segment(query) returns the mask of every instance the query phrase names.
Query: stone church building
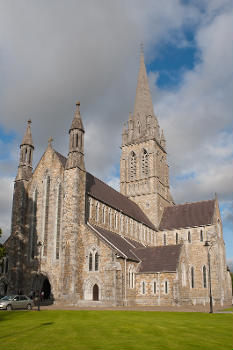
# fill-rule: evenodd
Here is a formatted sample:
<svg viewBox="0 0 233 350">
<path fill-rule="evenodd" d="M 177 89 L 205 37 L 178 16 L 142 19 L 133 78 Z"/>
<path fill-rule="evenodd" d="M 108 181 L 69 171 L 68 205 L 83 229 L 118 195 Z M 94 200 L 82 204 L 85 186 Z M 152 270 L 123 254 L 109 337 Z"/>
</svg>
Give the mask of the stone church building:
<svg viewBox="0 0 233 350">
<path fill-rule="evenodd" d="M 28 294 L 32 288 L 36 291 L 43 289 L 46 297 L 58 301 L 80 305 L 161 305 L 204 304 L 209 302 L 210 276 L 214 303 L 222 304 L 231 302 L 231 284 L 230 275 L 226 265 L 225 250 L 220 213 L 217 198 L 196 202 L 176 205 L 170 193 L 169 180 L 169 168 L 167 162 L 166 140 L 154 113 L 144 60 L 143 52 L 141 52 L 134 111 L 129 117 L 128 123 L 123 126 L 120 167 L 120 193 L 86 171 L 84 151 L 85 132 L 80 112 L 80 103 L 76 104 L 75 114 L 69 130 L 69 150 L 67 158 L 54 149 L 50 139 L 48 146 L 34 170 L 32 166 L 34 148 L 30 120 L 20 148 L 19 165 L 14 187 L 11 235 L 6 243 L 8 255 L 8 266 L 5 270 L 4 277 L 8 293 L 20 290 Z M 207 258 L 208 248 L 210 253 L 210 266 Z M 204 246 L 207 240 L 210 247 Z"/>
</svg>

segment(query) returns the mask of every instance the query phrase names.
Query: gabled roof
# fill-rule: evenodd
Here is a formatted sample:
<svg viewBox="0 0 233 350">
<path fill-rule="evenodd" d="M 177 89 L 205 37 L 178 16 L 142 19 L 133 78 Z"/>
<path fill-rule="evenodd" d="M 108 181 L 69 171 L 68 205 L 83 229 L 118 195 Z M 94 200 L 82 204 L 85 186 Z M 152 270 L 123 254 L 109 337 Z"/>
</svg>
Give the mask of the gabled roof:
<svg viewBox="0 0 233 350">
<path fill-rule="evenodd" d="M 117 253 L 120 257 L 128 259 L 133 261 L 140 262 L 140 261 L 134 253 L 135 247 L 139 247 L 137 246 L 141 244 L 138 242 L 132 243 L 134 242 L 133 240 L 129 240 L 125 237 L 122 237 L 122 236 L 118 234 L 102 228 L 92 225 L 88 223 L 89 228 L 92 229 L 95 233 L 97 235 L 108 245 L 117 252 Z"/>
<path fill-rule="evenodd" d="M 106 184 L 89 173 L 87 173 L 86 182 L 86 191 L 88 194 L 114 208 L 122 212 L 135 220 L 143 223 L 154 230 L 156 230 L 155 226 L 151 222 L 148 218 L 136 203 L 132 201 Z"/>
<path fill-rule="evenodd" d="M 141 262 L 140 268 L 139 272 L 145 273 L 158 272 L 172 272 L 176 271 L 179 262 L 179 258 L 181 250 L 182 245 L 171 245 L 167 246 L 149 247 L 143 248 L 139 248 L 134 250 L 135 254 L 140 258 Z"/>
<path fill-rule="evenodd" d="M 55 152 L 63 166 L 65 168 L 66 163 L 67 159 L 67 158 L 63 156 L 63 155 L 56 151 Z"/>
<path fill-rule="evenodd" d="M 215 207 L 215 199 L 205 201 L 189 203 L 164 208 L 164 210 L 159 227 L 159 230 L 168 230 L 182 228 L 200 226 L 208 225 L 213 223 L 213 218 Z"/>
</svg>

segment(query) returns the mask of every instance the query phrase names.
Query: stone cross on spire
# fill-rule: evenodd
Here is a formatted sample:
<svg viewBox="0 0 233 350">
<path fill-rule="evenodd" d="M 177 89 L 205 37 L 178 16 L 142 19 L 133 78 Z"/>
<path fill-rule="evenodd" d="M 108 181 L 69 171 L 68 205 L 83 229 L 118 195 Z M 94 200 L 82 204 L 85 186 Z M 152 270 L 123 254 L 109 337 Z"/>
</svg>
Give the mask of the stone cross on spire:
<svg viewBox="0 0 233 350">
<path fill-rule="evenodd" d="M 136 95 L 134 109 L 134 116 L 135 118 L 139 114 L 142 118 L 149 115 L 154 115 L 153 106 L 148 81 L 145 64 L 144 61 L 143 44 L 141 44 L 140 57 L 140 65 L 137 83 Z"/>
<path fill-rule="evenodd" d="M 48 140 L 48 147 L 52 147 L 53 138 L 50 136 L 50 138 Z"/>
</svg>

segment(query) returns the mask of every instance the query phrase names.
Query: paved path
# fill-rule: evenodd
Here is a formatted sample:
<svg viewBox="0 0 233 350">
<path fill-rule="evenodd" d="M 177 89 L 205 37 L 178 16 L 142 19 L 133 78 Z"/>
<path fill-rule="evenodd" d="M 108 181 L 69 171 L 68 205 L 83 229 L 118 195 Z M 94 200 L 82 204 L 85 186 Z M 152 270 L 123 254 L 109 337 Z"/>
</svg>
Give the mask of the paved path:
<svg viewBox="0 0 233 350">
<path fill-rule="evenodd" d="M 46 306 L 41 305 L 41 310 L 109 310 L 120 311 L 118 310 L 125 311 L 158 311 L 181 312 L 201 312 L 208 313 L 209 311 L 209 306 L 198 305 L 194 306 L 147 306 L 121 307 L 123 306 L 115 307 L 80 307 L 72 305 L 56 304 L 52 304 L 54 305 Z M 228 305 L 230 306 L 223 306 L 225 307 L 218 306 L 214 307 L 214 313 L 232 313 L 232 311 L 223 311 L 226 309 L 232 307 L 232 305 Z"/>
</svg>

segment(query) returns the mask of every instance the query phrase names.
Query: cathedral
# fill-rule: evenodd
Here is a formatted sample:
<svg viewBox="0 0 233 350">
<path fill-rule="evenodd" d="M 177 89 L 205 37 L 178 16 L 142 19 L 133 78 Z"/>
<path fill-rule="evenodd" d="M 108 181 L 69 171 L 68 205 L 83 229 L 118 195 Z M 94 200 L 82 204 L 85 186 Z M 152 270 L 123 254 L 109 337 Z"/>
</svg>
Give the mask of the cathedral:
<svg viewBox="0 0 233 350">
<path fill-rule="evenodd" d="M 86 171 L 84 154 L 85 132 L 78 101 L 67 139 L 69 146 L 67 158 L 55 150 L 50 139 L 48 145 L 37 166 L 33 170 L 32 163 L 34 147 L 29 119 L 20 149 L 19 165 L 14 187 L 11 234 L 6 243 L 7 254 L 5 267 L 0 276 L 8 294 L 20 290 L 27 295 L 32 289 L 36 292 L 43 290 L 45 297 L 56 302 L 84 306 L 169 305 L 193 305 L 209 303 L 210 286 L 214 304 L 224 305 L 230 303 L 232 295 L 230 274 L 226 265 L 225 246 L 223 238 L 222 225 L 217 196 L 210 200 L 181 204 L 176 204 L 170 192 L 167 158 L 166 141 L 154 112 L 144 60 L 144 55 L 141 51 L 134 109 L 127 122 L 123 127 L 120 166 L 120 193 Z"/>
</svg>

